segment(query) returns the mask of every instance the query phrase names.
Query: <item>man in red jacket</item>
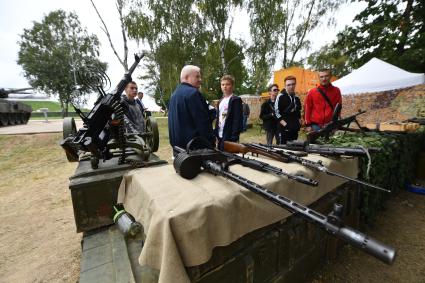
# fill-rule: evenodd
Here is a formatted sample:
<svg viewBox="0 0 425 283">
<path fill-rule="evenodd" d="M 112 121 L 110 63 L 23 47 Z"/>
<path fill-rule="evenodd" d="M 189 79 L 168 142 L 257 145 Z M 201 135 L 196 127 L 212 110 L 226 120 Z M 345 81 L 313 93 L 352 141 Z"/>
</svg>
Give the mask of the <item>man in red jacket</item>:
<svg viewBox="0 0 425 283">
<path fill-rule="evenodd" d="M 341 104 L 342 100 L 341 94 L 339 88 L 334 86 L 330 83 L 331 73 L 330 69 L 323 69 L 319 71 L 319 79 L 320 83 L 317 87 L 310 90 L 307 95 L 304 104 L 305 117 L 306 131 L 308 132 L 313 131 L 317 131 L 323 127 L 327 123 L 331 121 L 334 109 L 338 102 Z"/>
</svg>

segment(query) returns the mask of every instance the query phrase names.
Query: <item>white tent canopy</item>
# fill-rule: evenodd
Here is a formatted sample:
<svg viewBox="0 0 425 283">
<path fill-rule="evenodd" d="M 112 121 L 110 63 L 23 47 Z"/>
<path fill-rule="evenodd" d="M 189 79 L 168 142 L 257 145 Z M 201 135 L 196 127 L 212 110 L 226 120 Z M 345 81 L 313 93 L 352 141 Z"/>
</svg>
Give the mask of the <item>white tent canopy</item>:
<svg viewBox="0 0 425 283">
<path fill-rule="evenodd" d="M 142 99 L 143 104 L 145 108 L 152 112 L 159 112 L 161 111 L 161 107 L 160 106 L 156 104 L 154 97 L 150 96 L 145 94 Z"/>
<path fill-rule="evenodd" d="M 340 88 L 342 94 L 353 94 L 385 91 L 403 88 L 425 83 L 425 75 L 420 73 L 411 73 L 376 58 L 372 58 L 371 60 L 359 68 L 347 75 L 333 82 L 332 84 Z"/>
</svg>

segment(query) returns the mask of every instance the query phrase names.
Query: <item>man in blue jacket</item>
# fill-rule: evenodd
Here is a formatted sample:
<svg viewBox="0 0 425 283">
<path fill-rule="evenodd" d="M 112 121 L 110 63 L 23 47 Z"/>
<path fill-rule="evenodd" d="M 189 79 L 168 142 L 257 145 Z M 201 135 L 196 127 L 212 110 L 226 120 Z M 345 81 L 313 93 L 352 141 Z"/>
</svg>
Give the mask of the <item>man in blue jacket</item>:
<svg viewBox="0 0 425 283">
<path fill-rule="evenodd" d="M 242 102 L 241 98 L 233 94 L 234 84 L 234 80 L 233 76 L 228 75 L 224 75 L 220 80 L 223 96 L 219 102 L 218 107 L 218 115 L 217 115 L 215 131 L 218 139 L 218 148 L 223 151 L 223 142 L 226 141 L 238 142 L 240 134 L 243 129 L 243 117 Z"/>
<path fill-rule="evenodd" d="M 201 83 L 201 74 L 199 66 L 187 65 L 182 68 L 180 79 L 181 83 L 176 88 L 171 97 L 169 105 L 168 122 L 170 142 L 171 146 L 178 146 L 184 149 L 189 141 L 196 137 L 201 137 L 208 141 L 213 148 L 215 144 L 215 139 L 212 127 L 212 122 L 206 100 L 199 90 Z"/>
</svg>

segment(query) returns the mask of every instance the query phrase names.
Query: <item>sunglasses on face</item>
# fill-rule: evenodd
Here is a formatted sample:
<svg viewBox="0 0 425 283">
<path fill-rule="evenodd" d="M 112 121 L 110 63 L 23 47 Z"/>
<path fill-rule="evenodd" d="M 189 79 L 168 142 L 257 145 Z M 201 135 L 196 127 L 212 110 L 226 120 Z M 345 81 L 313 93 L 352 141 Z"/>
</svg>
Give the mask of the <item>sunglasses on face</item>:
<svg viewBox="0 0 425 283">
<path fill-rule="evenodd" d="M 273 89 L 272 92 L 278 92 L 280 90 L 278 89 Z"/>
</svg>

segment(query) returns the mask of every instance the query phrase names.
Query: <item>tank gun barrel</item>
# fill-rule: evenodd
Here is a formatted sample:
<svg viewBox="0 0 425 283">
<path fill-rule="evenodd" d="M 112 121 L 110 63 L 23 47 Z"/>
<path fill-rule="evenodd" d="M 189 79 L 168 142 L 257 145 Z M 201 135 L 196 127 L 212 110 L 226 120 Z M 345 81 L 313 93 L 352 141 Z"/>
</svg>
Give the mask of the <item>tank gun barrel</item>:
<svg viewBox="0 0 425 283">
<path fill-rule="evenodd" d="M 0 98 L 7 98 L 9 94 L 14 93 L 18 94 L 23 92 L 24 91 L 34 89 L 30 87 L 28 88 L 10 88 L 6 89 L 4 88 L 0 88 Z"/>
</svg>

